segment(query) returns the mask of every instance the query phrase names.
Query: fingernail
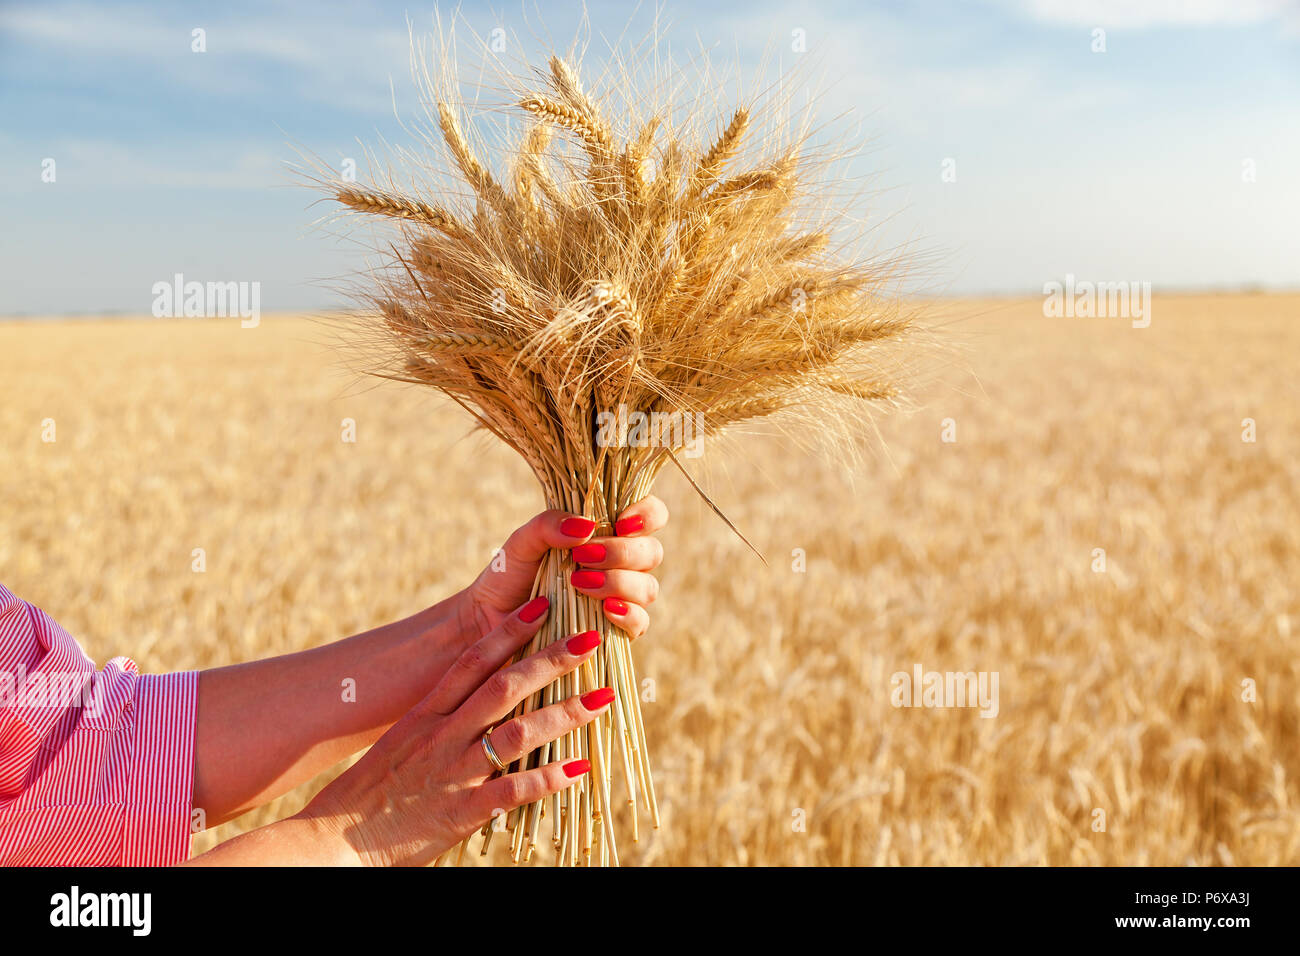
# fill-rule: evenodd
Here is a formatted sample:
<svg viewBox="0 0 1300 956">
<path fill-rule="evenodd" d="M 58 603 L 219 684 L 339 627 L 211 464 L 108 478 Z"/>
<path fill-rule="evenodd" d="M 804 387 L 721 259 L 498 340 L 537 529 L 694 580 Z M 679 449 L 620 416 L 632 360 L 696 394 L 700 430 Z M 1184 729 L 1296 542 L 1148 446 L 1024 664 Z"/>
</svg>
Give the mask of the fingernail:
<svg viewBox="0 0 1300 956">
<path fill-rule="evenodd" d="M 627 615 L 629 608 L 627 603 L 616 598 L 607 598 L 604 602 L 605 610 L 609 613 L 619 616 Z"/>
<path fill-rule="evenodd" d="M 539 619 L 546 612 L 549 607 L 549 600 L 542 595 L 531 600 L 520 609 L 519 613 L 520 619 L 526 623 L 532 623 Z"/>
<path fill-rule="evenodd" d="M 645 527 L 645 520 L 643 516 L 635 515 L 618 520 L 615 525 L 616 534 L 620 536 L 630 535 L 640 531 Z"/>
<path fill-rule="evenodd" d="M 604 560 L 607 552 L 604 545 L 596 543 L 587 543 L 572 549 L 572 554 L 575 561 L 584 564 L 598 563 Z"/>
<path fill-rule="evenodd" d="M 601 638 L 599 632 L 595 630 L 590 630 L 578 634 L 567 640 L 566 647 L 569 653 L 576 656 L 583 654 L 598 646 L 601 642 Z"/>
<path fill-rule="evenodd" d="M 582 695 L 580 699 L 584 707 L 590 711 L 596 711 L 608 705 L 614 700 L 615 694 L 612 688 L 605 687 Z"/>
<path fill-rule="evenodd" d="M 581 589 L 597 589 L 603 586 L 605 579 L 605 574 L 600 570 L 580 569 L 571 573 L 571 582 L 574 587 Z"/>
<path fill-rule="evenodd" d="M 577 759 L 564 764 L 563 769 L 566 775 L 571 778 L 577 777 L 588 772 L 591 766 L 589 761 L 585 759 Z"/>
<path fill-rule="evenodd" d="M 570 517 L 563 520 L 560 525 L 561 532 L 567 536 L 578 538 L 586 538 L 595 530 L 595 521 L 579 517 Z"/>
</svg>

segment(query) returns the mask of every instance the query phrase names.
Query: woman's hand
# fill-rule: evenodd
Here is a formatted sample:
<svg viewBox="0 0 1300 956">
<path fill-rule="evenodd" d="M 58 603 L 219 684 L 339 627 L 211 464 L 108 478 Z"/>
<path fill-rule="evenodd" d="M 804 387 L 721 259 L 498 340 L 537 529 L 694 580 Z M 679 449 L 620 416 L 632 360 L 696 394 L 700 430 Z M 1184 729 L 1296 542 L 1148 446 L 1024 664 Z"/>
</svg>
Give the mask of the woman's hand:
<svg viewBox="0 0 1300 956">
<path fill-rule="evenodd" d="M 293 820 L 340 839 L 346 861 L 373 865 L 421 865 L 432 861 L 498 814 L 565 789 L 590 768 L 586 760 L 556 761 L 532 770 L 497 776 L 480 742 L 484 733 L 513 711 L 521 700 L 579 666 L 598 646 L 600 637 L 594 630 L 555 643 L 505 669 L 500 669 L 539 629 L 547 611 L 543 597 L 514 610 L 485 636 L 465 650 L 435 688 L 396 724 L 351 768 L 329 785 Z M 613 690 L 602 689 L 531 712 L 497 726 L 490 741 L 500 760 L 507 766 L 539 747 L 593 720 L 613 702 Z"/>
<path fill-rule="evenodd" d="M 650 574 L 663 560 L 663 547 L 653 535 L 667 524 L 668 511 L 662 500 L 650 495 L 623 511 L 615 522 L 616 536 L 592 538 L 594 522 L 559 511 L 542 512 L 513 533 L 498 556 L 461 595 L 464 627 L 472 638 L 490 632 L 529 596 L 540 564 L 549 548 L 571 549 L 579 570 L 573 574 L 573 584 L 581 592 L 602 600 L 605 616 L 634 639 L 644 634 L 649 625 L 648 605 L 658 596 L 658 581 Z"/>
<path fill-rule="evenodd" d="M 574 580 L 579 590 L 602 600 L 605 616 L 635 638 L 646 631 L 649 619 L 646 609 L 658 593 L 658 582 L 649 572 L 659 565 L 664 551 L 653 534 L 665 525 L 668 511 L 660 500 L 649 496 L 626 510 L 617 521 L 617 536 L 592 539 L 591 521 L 554 511 L 540 514 L 510 537 L 498 558 L 468 588 L 412 616 L 353 637 L 289 655 L 203 671 L 199 681 L 195 745 L 194 805 L 203 809 L 210 827 L 273 799 L 375 741 L 445 678 L 465 649 L 503 625 L 529 597 L 537 569 L 549 548 L 570 548 L 579 567 Z M 276 840 L 288 832 L 287 826 L 274 835 Z"/>
</svg>

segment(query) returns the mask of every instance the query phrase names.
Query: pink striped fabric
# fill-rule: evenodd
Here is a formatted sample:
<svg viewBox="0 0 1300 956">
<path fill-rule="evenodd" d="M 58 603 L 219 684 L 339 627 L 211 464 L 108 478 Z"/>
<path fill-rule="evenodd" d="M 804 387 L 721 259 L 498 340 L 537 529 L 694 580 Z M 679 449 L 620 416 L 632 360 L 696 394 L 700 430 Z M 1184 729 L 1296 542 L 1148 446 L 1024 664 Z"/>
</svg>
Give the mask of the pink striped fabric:
<svg viewBox="0 0 1300 956">
<path fill-rule="evenodd" d="M 74 640 L 41 610 L 19 599 L 0 584 L 0 865 L 168 865 L 188 858 L 191 824 L 197 672 L 142 677 L 132 659 L 115 656 L 100 673 Z"/>
</svg>

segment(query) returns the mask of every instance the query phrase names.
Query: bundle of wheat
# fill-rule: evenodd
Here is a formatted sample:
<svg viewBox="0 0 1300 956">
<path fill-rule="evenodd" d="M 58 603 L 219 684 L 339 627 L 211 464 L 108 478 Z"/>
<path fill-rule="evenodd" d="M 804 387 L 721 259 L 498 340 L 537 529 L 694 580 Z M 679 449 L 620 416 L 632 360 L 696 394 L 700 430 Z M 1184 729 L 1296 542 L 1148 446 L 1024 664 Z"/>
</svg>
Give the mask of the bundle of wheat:
<svg viewBox="0 0 1300 956">
<path fill-rule="evenodd" d="M 476 156 L 450 98 L 430 89 L 447 154 L 473 199 L 459 204 L 342 182 L 329 183 L 333 197 L 353 210 L 393 220 L 404 238 L 365 295 L 390 347 L 375 372 L 442 390 L 524 458 L 541 484 L 548 506 L 594 517 L 598 535 L 611 534 L 615 516 L 646 494 L 665 463 L 682 468 L 682 451 L 700 437 L 796 407 L 861 421 L 863 411 L 897 397 L 899 343 L 910 323 L 884 286 L 896 277 L 895 262 L 857 263 L 835 256 L 827 222 L 831 196 L 816 175 L 826 164 L 801 155 L 806 134 L 786 125 L 764 131 L 753 148 L 770 154 L 751 169 L 732 170 L 758 115 L 754 104 L 732 110 L 711 145 L 699 139 L 700 110 L 657 106 L 612 126 L 569 63 L 555 56 L 537 88 L 524 89 L 516 105 L 535 120 L 514 152 L 509 178 L 499 178 Z M 617 701 L 601 719 L 522 760 L 524 767 L 572 757 L 590 758 L 594 771 L 568 791 L 510 814 L 505 824 L 514 861 L 527 860 L 546 832 L 560 864 L 617 864 L 614 790 L 621 785 L 632 840 L 638 839 L 638 798 L 657 828 L 659 816 L 645 741 L 635 668 L 626 635 L 606 621 L 598 602 L 571 588 L 569 553 L 551 552 L 533 588 L 550 599 L 553 612 L 528 652 L 576 631 L 598 628 L 605 639 L 591 663 L 521 705 L 525 712 L 604 685 L 615 688 Z M 494 829 L 484 828 L 484 853 Z"/>
</svg>

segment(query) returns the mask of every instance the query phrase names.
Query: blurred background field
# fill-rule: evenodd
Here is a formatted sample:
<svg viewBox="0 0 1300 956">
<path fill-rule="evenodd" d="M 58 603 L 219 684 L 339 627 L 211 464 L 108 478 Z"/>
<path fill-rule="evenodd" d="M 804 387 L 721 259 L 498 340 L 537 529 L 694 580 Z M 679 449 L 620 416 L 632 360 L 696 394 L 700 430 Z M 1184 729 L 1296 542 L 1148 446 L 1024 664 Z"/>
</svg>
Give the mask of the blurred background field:
<svg viewBox="0 0 1300 956">
<path fill-rule="evenodd" d="M 1039 299 L 946 302 L 931 311 L 958 350 L 912 411 L 882 418 L 862 436 L 863 460 L 852 470 L 797 454 L 777 434 L 705 451 L 703 484 L 771 563 L 766 568 L 671 474 L 658 490 L 674 511 L 651 635 L 637 645 L 639 668 L 656 698 L 644 706 L 664 825 L 623 856 L 639 864 L 1300 864 L 1300 686 L 1298 672 L 1300 540 L 1300 295 L 1156 296 L 1150 329 L 1119 319 L 1046 319 Z M 272 317 L 250 330 L 233 320 L 74 320 L 0 322 L 0 582 L 53 615 L 99 662 L 127 653 L 147 672 L 208 667 L 312 646 L 414 612 L 467 584 L 508 532 L 541 506 L 523 462 L 470 430 L 463 412 L 414 388 L 358 380 L 328 348 L 329 329 L 304 317 Z M 890 674 L 925 670 L 998 672 L 999 714 L 989 720 L 972 709 L 894 709 Z M 271 806 L 195 839 L 195 850 L 300 807 L 326 776 Z M 344 418 L 355 420 L 356 443 L 342 441 Z M 205 549 L 206 572 L 192 571 L 194 548 Z M 956 441 L 941 442 L 943 420 L 952 419 Z M 1095 548 L 1105 549 L 1106 572 L 1094 572 Z M 56 441 L 42 442 L 44 420 L 53 419 Z M 806 552 L 806 571 L 793 569 L 794 548 Z M 1249 417 L 1257 440 L 1241 440 Z"/>
</svg>

